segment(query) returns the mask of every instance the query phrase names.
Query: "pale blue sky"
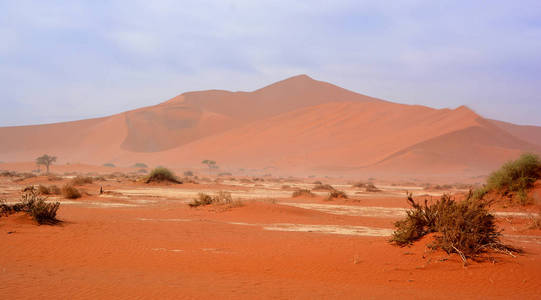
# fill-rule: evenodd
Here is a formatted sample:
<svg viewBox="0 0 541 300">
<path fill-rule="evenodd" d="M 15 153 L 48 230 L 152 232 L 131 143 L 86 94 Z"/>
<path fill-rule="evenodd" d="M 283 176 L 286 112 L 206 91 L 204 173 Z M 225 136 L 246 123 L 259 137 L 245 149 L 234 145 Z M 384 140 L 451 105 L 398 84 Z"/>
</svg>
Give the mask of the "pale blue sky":
<svg viewBox="0 0 541 300">
<path fill-rule="evenodd" d="M 63 121 L 107 115 L 147 105 L 157 104 L 185 91 L 206 89 L 251 90 L 297 74 L 305 74 L 365 94 L 397 102 L 452 108 L 465 104 L 484 116 L 522 124 L 541 124 L 541 1 L 339 1 L 155 1 L 48 1 L 0 0 L 0 126 Z"/>
</svg>

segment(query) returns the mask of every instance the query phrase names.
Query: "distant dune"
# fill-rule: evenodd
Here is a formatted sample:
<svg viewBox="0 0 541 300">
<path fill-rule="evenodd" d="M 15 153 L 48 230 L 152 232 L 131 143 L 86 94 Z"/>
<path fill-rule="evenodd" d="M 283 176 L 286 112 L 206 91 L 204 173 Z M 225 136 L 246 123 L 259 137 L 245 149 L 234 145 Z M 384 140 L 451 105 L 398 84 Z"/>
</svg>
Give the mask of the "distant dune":
<svg viewBox="0 0 541 300">
<path fill-rule="evenodd" d="M 233 92 L 217 90 L 184 93 L 161 104 L 102 118 L 54 124 L 0 128 L 0 161 L 29 161 L 44 153 L 57 155 L 60 161 L 94 164 L 113 163 L 127 166 L 139 161 L 151 164 L 164 164 L 180 167 L 200 166 L 201 159 L 215 159 L 223 169 L 234 170 L 239 168 L 267 170 L 271 173 L 318 174 L 416 174 L 434 175 L 450 173 L 462 176 L 483 174 L 526 151 L 541 153 L 541 127 L 517 125 L 485 119 L 466 107 L 454 109 L 435 109 L 423 106 L 397 104 L 355 93 L 325 82 L 317 81 L 305 75 L 299 75 L 251 92 Z"/>
</svg>

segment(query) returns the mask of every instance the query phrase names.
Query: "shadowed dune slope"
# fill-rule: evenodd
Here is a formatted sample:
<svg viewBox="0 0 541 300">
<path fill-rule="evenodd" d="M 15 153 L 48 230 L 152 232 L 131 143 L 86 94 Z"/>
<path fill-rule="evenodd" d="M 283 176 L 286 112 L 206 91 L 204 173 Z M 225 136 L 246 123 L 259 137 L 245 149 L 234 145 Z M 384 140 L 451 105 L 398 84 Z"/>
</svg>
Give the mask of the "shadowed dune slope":
<svg viewBox="0 0 541 300">
<path fill-rule="evenodd" d="M 539 142 L 541 127 L 521 126 L 484 119 L 465 106 L 454 109 L 434 109 L 423 106 L 397 104 L 358 94 L 325 82 L 315 80 L 305 75 L 299 75 L 251 92 L 234 92 L 215 90 L 185 93 L 160 104 L 102 118 L 55 124 L 0 128 L 0 161 L 29 161 L 44 153 L 56 154 L 62 162 L 77 162 L 95 164 L 110 162 L 120 165 L 130 165 L 137 161 L 188 167 L 197 166 L 202 159 L 216 159 L 224 169 L 244 168 L 275 169 L 284 171 L 309 173 L 314 171 L 331 172 L 402 172 L 427 174 L 453 172 L 462 174 L 485 172 L 524 151 L 541 152 Z"/>
<path fill-rule="evenodd" d="M 494 120 L 487 120 L 494 125 L 510 134 L 530 143 L 535 144 L 541 146 L 541 127 L 533 126 L 517 125 L 505 122 Z"/>
</svg>

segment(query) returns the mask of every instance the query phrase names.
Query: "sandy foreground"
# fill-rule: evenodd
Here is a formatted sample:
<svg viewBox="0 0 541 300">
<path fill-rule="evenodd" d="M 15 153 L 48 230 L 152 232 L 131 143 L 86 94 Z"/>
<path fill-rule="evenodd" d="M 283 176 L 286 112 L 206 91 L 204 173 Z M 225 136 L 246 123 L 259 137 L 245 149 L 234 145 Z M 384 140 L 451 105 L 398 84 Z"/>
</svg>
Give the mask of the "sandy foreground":
<svg viewBox="0 0 541 300">
<path fill-rule="evenodd" d="M 342 299 L 377 298 L 452 299 L 475 298 L 530 299 L 541 298 L 541 231 L 528 229 L 529 212 L 498 211 L 498 223 L 504 230 L 504 240 L 525 251 L 517 258 L 495 255 L 492 261 L 474 262 L 464 268 L 458 256 L 429 251 L 424 240 L 411 247 L 399 248 L 388 243 L 394 222 L 403 216 L 405 207 L 404 190 L 409 189 L 419 194 L 427 192 L 408 187 L 388 187 L 378 193 L 359 192 L 347 185 L 341 186 L 352 199 L 324 201 L 324 192 L 313 198 L 291 198 L 291 190 L 279 188 L 285 183 L 245 184 L 227 181 L 220 184 L 149 185 L 124 181 L 110 180 L 80 187 L 89 194 L 78 200 L 49 198 L 63 202 L 58 217 L 64 222 L 55 226 L 38 226 L 26 215 L 18 214 L 0 218 L 0 243 L 2 247 L 0 258 L 0 299 L 34 299 L 40 297 L 76 299 L 100 298 L 141 299 L 158 298 L 304 299 L 337 298 Z M 187 204 L 200 190 L 212 194 L 220 190 L 230 191 L 235 199 L 242 199 L 244 206 L 231 208 L 216 206 L 190 208 Z M 15 183 L 0 177 L 0 199 L 17 200 L 21 188 L 28 184 L 53 184 L 42 176 Z M 96 193 L 101 185 L 108 193 L 100 196 Z M 292 188 L 303 183 L 289 183 Z"/>
</svg>

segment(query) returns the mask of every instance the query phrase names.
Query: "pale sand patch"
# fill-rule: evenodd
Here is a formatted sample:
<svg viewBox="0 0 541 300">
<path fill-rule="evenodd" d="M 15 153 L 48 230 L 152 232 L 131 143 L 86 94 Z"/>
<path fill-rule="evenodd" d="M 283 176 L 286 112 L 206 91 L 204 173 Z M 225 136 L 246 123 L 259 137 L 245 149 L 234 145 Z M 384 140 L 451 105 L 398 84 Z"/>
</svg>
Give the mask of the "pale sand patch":
<svg viewBox="0 0 541 300">
<path fill-rule="evenodd" d="M 302 208 L 305 209 L 310 209 L 322 212 L 327 213 L 338 215 L 358 216 L 367 217 L 402 217 L 406 215 L 406 209 L 402 208 L 369 207 L 361 206 L 340 205 L 328 204 L 306 203 L 300 203 L 284 202 L 277 204 Z"/>
<path fill-rule="evenodd" d="M 392 218 L 397 217 L 405 217 L 407 209 L 405 208 L 370 207 L 360 206 L 342 205 L 307 203 L 303 203 L 281 202 L 280 205 L 285 205 L 297 207 L 305 209 L 310 209 L 322 212 L 339 215 L 357 216 L 366 217 L 387 217 Z M 536 213 L 522 212 L 490 212 L 497 217 L 506 217 L 527 218 L 540 216 Z"/>
<path fill-rule="evenodd" d="M 196 221 L 192 219 L 182 219 L 178 218 L 166 219 L 162 219 L 144 218 L 137 218 L 137 220 L 142 221 L 153 221 L 170 222 L 185 222 Z"/>
<path fill-rule="evenodd" d="M 129 199 L 129 197 L 128 196 L 118 195 L 104 194 L 99 195 L 100 198 L 110 198 L 125 199 Z"/>
<path fill-rule="evenodd" d="M 256 224 L 241 222 L 219 222 L 227 224 L 245 226 L 260 227 L 265 230 L 274 231 L 303 232 L 308 232 L 328 234 L 363 236 L 379 236 L 383 237 L 392 235 L 393 230 L 391 229 L 369 227 L 363 226 L 341 225 L 329 225 L 307 224 L 274 223 L 274 224 Z M 145 221 L 181 222 L 194 221 L 201 221 L 203 220 L 180 219 L 160 219 L 138 218 L 136 220 Z M 214 251 L 214 248 L 204 248 L 203 251 Z M 212 221 L 217 222 L 219 221 Z"/>
<path fill-rule="evenodd" d="M 362 226 L 334 225 L 316 225 L 294 224 L 290 224 L 285 223 L 281 224 L 276 224 L 266 225 L 262 228 L 266 230 L 281 231 L 310 232 L 313 232 L 327 234 L 349 235 L 362 236 L 376 236 L 381 237 L 392 236 L 393 230 L 391 229 L 377 228 Z"/>
<path fill-rule="evenodd" d="M 521 218 L 538 217 L 539 215 L 538 213 L 520 212 L 491 212 L 497 217 L 514 217 Z"/>
<path fill-rule="evenodd" d="M 179 249 L 174 249 L 158 248 L 153 248 L 150 250 L 157 251 L 161 251 L 176 252 L 182 252 L 185 250 Z"/>
<path fill-rule="evenodd" d="M 188 199 L 190 200 L 198 196 L 199 193 L 203 193 L 211 195 L 215 195 L 218 191 L 215 189 L 178 189 L 156 188 L 141 188 L 143 189 L 115 190 L 115 192 L 119 192 L 126 195 L 139 196 L 153 196 L 177 199 Z M 249 191 L 243 191 L 222 189 L 222 191 L 229 192 L 233 198 L 240 199 L 253 199 L 276 198 L 287 198 L 291 196 L 291 191 L 276 190 L 256 189 Z"/>
</svg>

